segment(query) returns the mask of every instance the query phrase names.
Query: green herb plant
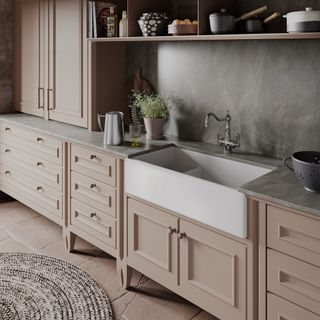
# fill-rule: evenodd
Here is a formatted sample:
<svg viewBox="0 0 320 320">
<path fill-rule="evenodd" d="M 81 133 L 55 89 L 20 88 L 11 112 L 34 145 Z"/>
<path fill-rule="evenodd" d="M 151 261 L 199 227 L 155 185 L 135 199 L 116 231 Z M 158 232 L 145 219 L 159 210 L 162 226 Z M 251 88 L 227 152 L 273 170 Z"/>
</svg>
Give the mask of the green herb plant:
<svg viewBox="0 0 320 320">
<path fill-rule="evenodd" d="M 133 96 L 134 98 L 134 103 L 136 107 L 140 108 L 142 116 L 146 118 L 168 118 L 169 114 L 167 103 L 166 99 L 160 95 L 158 94 L 135 93 Z"/>
</svg>

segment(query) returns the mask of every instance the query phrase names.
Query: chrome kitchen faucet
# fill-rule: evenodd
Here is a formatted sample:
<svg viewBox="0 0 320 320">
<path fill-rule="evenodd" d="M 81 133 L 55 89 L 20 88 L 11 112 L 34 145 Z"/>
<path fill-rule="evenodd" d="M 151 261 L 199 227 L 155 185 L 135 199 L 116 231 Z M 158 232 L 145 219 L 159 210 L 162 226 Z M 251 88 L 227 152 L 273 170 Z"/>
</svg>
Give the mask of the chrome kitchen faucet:
<svg viewBox="0 0 320 320">
<path fill-rule="evenodd" d="M 225 133 L 225 137 L 221 139 L 219 135 L 219 133 L 217 137 L 217 143 L 224 146 L 224 149 L 226 153 L 231 153 L 234 148 L 239 147 L 240 147 L 240 134 L 236 134 L 236 141 L 232 141 L 231 138 L 231 117 L 229 111 L 227 111 L 225 118 L 221 118 L 217 117 L 214 113 L 210 113 L 206 115 L 205 122 L 205 127 L 207 128 L 209 123 L 209 119 L 210 117 L 214 117 L 218 122 L 225 122 L 226 124 Z"/>
</svg>

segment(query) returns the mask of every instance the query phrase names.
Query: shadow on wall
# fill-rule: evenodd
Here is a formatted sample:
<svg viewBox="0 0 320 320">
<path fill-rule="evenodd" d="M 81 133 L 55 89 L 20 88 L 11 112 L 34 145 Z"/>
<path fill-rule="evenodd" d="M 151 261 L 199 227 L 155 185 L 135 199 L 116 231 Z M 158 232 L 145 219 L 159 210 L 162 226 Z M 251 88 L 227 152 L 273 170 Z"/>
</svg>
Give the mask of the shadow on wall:
<svg viewBox="0 0 320 320">
<path fill-rule="evenodd" d="M 0 0 L 0 113 L 5 113 L 11 111 L 12 107 L 12 85 L 13 87 L 12 76 L 13 52 L 12 48 L 13 44 L 13 0 Z"/>
</svg>

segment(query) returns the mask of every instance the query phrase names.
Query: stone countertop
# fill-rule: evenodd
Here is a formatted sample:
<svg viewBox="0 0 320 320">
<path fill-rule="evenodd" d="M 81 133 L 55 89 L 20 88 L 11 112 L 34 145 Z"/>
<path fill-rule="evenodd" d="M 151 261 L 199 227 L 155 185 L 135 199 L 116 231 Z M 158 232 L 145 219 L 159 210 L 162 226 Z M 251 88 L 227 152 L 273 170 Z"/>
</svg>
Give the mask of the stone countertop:
<svg viewBox="0 0 320 320">
<path fill-rule="evenodd" d="M 293 173 L 283 166 L 281 160 L 259 155 L 242 152 L 238 150 L 231 154 L 224 154 L 223 147 L 206 143 L 181 140 L 176 137 L 167 137 L 163 140 L 158 141 L 148 140 L 143 137 L 141 139 L 141 146 L 137 148 L 131 147 L 129 142 L 121 146 L 103 146 L 103 133 L 99 132 L 91 132 L 86 129 L 70 125 L 52 121 L 47 121 L 40 118 L 24 114 L 16 113 L 10 114 L 0 115 L 0 121 L 3 120 L 42 132 L 70 142 L 77 143 L 108 153 L 121 158 L 132 158 L 142 154 L 173 145 L 175 145 L 189 150 L 209 154 L 228 159 L 261 166 L 272 170 L 271 172 L 241 187 L 239 190 L 248 196 L 257 198 L 298 210 L 320 216 L 320 195 L 306 191 Z"/>
<path fill-rule="evenodd" d="M 320 194 L 313 193 L 305 190 L 300 182 L 292 171 L 288 170 L 285 166 L 282 166 L 261 177 L 246 184 L 240 188 L 240 191 L 248 196 L 260 199 L 294 209 L 315 215 L 320 216 Z"/>
</svg>

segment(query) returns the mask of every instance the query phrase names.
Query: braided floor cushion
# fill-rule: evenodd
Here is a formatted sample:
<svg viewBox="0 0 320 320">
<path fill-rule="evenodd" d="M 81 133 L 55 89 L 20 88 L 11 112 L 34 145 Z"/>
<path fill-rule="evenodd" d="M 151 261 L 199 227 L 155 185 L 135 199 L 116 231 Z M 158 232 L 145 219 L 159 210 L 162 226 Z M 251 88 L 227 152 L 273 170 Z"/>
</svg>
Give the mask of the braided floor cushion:
<svg viewBox="0 0 320 320">
<path fill-rule="evenodd" d="M 64 261 L 51 257 L 25 253 L 5 253 L 0 255 L 0 320 L 43 320 L 112 320 L 112 311 L 108 298 L 100 287 L 88 274 L 77 267 Z"/>
</svg>

